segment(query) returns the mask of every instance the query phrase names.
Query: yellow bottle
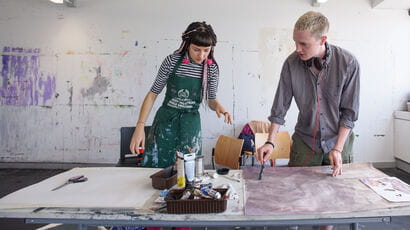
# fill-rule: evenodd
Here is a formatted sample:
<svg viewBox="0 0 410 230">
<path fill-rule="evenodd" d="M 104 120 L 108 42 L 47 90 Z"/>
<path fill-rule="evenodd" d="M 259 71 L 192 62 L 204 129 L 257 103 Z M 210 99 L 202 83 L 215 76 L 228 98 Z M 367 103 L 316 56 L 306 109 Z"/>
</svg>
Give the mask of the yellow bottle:
<svg viewBox="0 0 410 230">
<path fill-rule="evenodd" d="M 177 187 L 180 188 L 185 188 L 186 185 L 185 174 L 183 153 L 177 151 Z"/>
</svg>

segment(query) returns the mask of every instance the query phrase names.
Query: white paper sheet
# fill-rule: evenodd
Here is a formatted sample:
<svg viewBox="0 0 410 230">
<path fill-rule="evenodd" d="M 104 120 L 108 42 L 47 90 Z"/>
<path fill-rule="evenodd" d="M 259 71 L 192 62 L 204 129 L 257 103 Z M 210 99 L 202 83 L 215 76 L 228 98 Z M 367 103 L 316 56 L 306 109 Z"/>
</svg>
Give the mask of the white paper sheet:
<svg viewBox="0 0 410 230">
<path fill-rule="evenodd" d="M 159 191 L 152 188 L 150 176 L 161 169 L 141 168 L 114 168 L 75 168 L 66 172 L 57 175 L 12 193 L 0 199 L 0 209 L 27 207 L 70 207 L 93 208 L 146 208 L 152 203 L 149 202 L 156 197 Z M 81 183 L 70 184 L 58 190 L 50 191 L 54 188 L 66 182 L 69 178 L 78 175 L 85 175 L 88 179 L 88 181 Z"/>
<path fill-rule="evenodd" d="M 0 212 L 15 209 L 47 207 L 64 208 L 85 208 L 132 209 L 137 209 L 143 212 L 151 212 L 154 200 L 158 198 L 161 191 L 152 188 L 152 181 L 150 176 L 162 169 L 146 168 L 103 167 L 105 168 L 75 168 L 42 181 L 12 193 L 0 199 Z M 238 194 L 239 198 L 234 200 L 228 200 L 228 206 L 224 214 L 243 215 L 243 190 L 242 171 L 238 170 L 232 170 L 227 177 L 220 176 L 216 179 L 210 179 L 206 183 L 212 183 L 214 187 L 219 187 L 230 184 Z M 83 175 L 87 177 L 89 181 L 83 183 L 71 184 L 54 191 L 50 191 L 54 188 L 66 182 L 69 178 L 78 175 Z M 211 174 L 215 174 L 214 170 L 207 170 Z M 235 182 L 238 178 L 241 182 Z"/>
<path fill-rule="evenodd" d="M 360 180 L 378 194 L 387 200 L 391 202 L 410 202 L 410 185 L 409 185 L 395 177 L 383 177 L 381 178 L 364 178 L 360 179 Z"/>
</svg>

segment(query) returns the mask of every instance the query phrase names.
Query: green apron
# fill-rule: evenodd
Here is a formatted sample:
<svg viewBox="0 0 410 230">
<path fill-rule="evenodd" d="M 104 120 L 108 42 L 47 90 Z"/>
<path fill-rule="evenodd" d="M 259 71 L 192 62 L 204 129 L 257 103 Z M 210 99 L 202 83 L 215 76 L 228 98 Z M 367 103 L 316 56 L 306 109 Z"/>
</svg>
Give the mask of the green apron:
<svg viewBox="0 0 410 230">
<path fill-rule="evenodd" d="M 156 113 L 152 126 L 148 134 L 145 146 L 145 150 L 141 166 L 145 167 L 164 168 L 174 164 L 176 160 L 176 150 L 185 153 L 189 153 L 184 146 L 189 146 L 197 155 L 201 155 L 202 148 L 200 115 L 198 111 L 201 101 L 201 92 L 202 88 L 201 79 L 181 76 L 176 74 L 176 71 L 179 67 L 182 61 L 182 56 L 176 64 L 167 81 L 167 89 L 164 101 L 162 105 Z"/>
</svg>

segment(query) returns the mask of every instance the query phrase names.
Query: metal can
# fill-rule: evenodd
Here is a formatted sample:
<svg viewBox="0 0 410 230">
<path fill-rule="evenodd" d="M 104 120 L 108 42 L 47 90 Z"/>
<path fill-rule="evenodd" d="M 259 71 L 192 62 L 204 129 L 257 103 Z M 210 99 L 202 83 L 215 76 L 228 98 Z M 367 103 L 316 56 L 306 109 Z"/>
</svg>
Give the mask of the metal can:
<svg viewBox="0 0 410 230">
<path fill-rule="evenodd" d="M 203 156 L 197 156 L 195 159 L 195 177 L 198 178 L 202 176 L 203 176 L 204 172 L 203 163 Z"/>
</svg>

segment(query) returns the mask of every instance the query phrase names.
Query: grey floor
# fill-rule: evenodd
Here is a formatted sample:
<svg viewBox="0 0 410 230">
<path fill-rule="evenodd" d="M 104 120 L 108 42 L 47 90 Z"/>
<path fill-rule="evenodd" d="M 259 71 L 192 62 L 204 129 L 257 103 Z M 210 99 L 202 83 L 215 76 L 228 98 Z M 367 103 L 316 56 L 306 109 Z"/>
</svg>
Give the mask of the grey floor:
<svg viewBox="0 0 410 230">
<path fill-rule="evenodd" d="M 45 179 L 56 174 L 63 172 L 65 170 L 45 169 L 0 169 L 1 186 L 0 187 L 0 198 L 12 192 Z M 410 229 L 410 216 L 405 216 L 401 217 L 393 217 L 391 223 L 373 223 L 359 224 L 359 229 L 384 230 L 405 230 Z M 40 228 L 45 225 L 35 224 L 25 224 L 23 219 L 0 219 L 0 230 L 28 230 Z M 394 168 L 390 168 L 386 169 L 380 169 L 389 175 L 397 177 L 409 184 L 410 184 L 410 174 Z M 65 225 L 61 226 L 55 227 L 51 230 L 73 230 L 78 228 L 74 225 Z M 263 228 L 223 228 L 211 227 L 207 230 L 237 229 L 244 230 L 254 230 L 265 229 Z M 334 230 L 349 230 L 349 225 L 336 225 Z M 299 226 L 298 230 L 305 230 L 318 229 L 312 226 Z M 268 227 L 267 230 L 282 230 L 289 229 L 285 226 L 283 227 Z M 205 229 L 203 228 L 191 228 L 195 230 Z M 87 229 L 97 229 L 97 227 L 90 227 Z M 164 230 L 169 230 L 172 228 L 164 228 Z"/>
</svg>

